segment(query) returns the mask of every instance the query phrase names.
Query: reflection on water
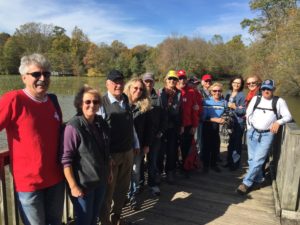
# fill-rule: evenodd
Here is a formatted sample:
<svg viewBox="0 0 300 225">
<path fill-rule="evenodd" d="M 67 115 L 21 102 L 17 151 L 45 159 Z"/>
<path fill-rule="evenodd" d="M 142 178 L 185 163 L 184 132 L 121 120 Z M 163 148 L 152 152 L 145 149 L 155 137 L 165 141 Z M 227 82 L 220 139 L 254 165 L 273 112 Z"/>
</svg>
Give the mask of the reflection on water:
<svg viewBox="0 0 300 225">
<path fill-rule="evenodd" d="M 83 84 L 87 84 L 95 88 L 99 89 L 101 93 L 104 93 L 106 89 L 105 86 L 105 78 L 101 77 L 52 77 L 49 91 L 57 94 L 63 113 L 63 117 L 64 121 L 68 120 L 75 114 L 75 110 L 73 104 L 74 95 L 77 91 Z M 23 86 L 20 76 L 6 76 L 0 75 L 0 95 L 10 90 L 20 89 L 24 87 Z M 300 97 L 292 97 L 284 96 L 283 98 L 286 100 L 289 108 L 295 121 L 300 125 L 300 107 L 299 103 L 300 101 Z M 7 148 L 6 136 L 3 130 L 0 134 L 0 149 Z"/>
</svg>

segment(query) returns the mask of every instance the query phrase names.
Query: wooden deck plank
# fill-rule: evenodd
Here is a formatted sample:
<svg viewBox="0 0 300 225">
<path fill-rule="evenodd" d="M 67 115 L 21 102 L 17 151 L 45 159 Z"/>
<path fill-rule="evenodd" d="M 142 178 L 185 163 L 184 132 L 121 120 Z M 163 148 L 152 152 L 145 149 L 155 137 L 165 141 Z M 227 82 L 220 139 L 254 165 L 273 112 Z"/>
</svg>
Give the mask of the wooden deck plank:
<svg viewBox="0 0 300 225">
<path fill-rule="evenodd" d="M 140 210 L 136 211 L 132 211 L 129 207 L 125 207 L 123 211 L 123 216 L 133 222 L 140 225 L 205 225 L 203 224 L 217 225 L 280 225 L 280 219 L 275 215 L 273 195 L 271 186 L 267 186 L 258 190 L 253 191 L 246 196 L 241 196 L 234 192 L 240 182 L 244 172 L 246 163 L 244 163 L 242 170 L 231 172 L 226 168 L 222 168 L 222 173 L 216 173 L 212 171 L 207 174 L 203 174 L 199 172 L 194 172 L 189 180 L 177 173 L 177 181 L 175 185 L 169 185 L 163 181 L 160 187 L 161 189 L 161 197 L 153 197 L 147 189 L 139 195 L 143 202 Z M 225 158 L 224 153 L 222 157 Z"/>
</svg>

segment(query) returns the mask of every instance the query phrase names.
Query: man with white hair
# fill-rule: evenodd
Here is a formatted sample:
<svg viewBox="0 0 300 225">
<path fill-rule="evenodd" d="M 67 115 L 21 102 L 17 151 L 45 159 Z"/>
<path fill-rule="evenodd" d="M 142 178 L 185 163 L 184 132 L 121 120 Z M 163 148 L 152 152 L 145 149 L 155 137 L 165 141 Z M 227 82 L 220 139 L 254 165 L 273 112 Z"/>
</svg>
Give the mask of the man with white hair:
<svg viewBox="0 0 300 225">
<path fill-rule="evenodd" d="M 12 171 L 18 203 L 23 224 L 28 225 L 58 225 L 62 223 L 62 217 L 64 197 L 64 185 L 62 168 L 58 160 L 59 142 L 60 129 L 62 122 L 62 114 L 55 95 L 47 93 L 50 82 L 50 64 L 43 55 L 37 54 L 34 54 L 22 57 L 19 69 L 25 88 L 20 90 L 13 90 L 3 95 L 0 99 L 0 131 L 6 128 Z"/>
</svg>

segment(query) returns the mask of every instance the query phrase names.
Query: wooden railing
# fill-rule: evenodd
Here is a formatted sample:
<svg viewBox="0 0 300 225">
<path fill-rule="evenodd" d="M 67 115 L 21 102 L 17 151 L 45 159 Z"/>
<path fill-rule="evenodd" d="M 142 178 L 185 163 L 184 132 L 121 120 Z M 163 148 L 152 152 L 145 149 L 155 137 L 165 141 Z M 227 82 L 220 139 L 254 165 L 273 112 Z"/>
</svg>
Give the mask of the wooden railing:
<svg viewBox="0 0 300 225">
<path fill-rule="evenodd" d="M 281 217 L 285 219 L 295 220 L 300 221 L 300 152 L 300 127 L 295 123 L 289 123 L 283 127 L 274 142 L 273 147 L 273 151 L 271 152 L 270 169 L 272 176 L 272 183 L 275 202 L 276 215 Z"/>
<path fill-rule="evenodd" d="M 17 204 L 14 189 L 13 180 L 10 172 L 9 163 L 9 153 L 6 149 L 6 151 L 0 151 L 0 225 L 17 225 L 21 224 L 19 217 Z M 73 215 L 73 208 L 69 198 L 68 197 L 67 193 L 65 193 L 64 210 L 62 221 L 63 224 L 67 224 L 72 221 Z"/>
</svg>

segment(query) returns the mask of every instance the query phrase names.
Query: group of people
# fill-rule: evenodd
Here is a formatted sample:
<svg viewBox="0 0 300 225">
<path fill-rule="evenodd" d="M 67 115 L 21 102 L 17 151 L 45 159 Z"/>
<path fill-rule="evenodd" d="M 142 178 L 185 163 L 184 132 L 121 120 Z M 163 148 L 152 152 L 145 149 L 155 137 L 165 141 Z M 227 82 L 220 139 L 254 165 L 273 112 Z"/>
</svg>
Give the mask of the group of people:
<svg viewBox="0 0 300 225">
<path fill-rule="evenodd" d="M 67 123 L 63 124 L 62 114 L 56 95 L 47 93 L 51 75 L 49 62 L 43 55 L 34 54 L 22 57 L 19 69 L 25 88 L 8 92 L 0 97 L 0 130 L 6 129 L 16 194 L 22 220 L 25 225 L 61 224 L 64 197 L 65 183 L 73 205 L 77 224 L 94 225 L 100 220 L 102 225 L 127 224 L 121 217 L 123 207 L 128 202 L 133 209 L 138 209 L 140 204 L 139 193 L 146 182 L 153 195 L 160 195 L 159 184 L 164 173 L 168 184 L 173 185 L 176 181 L 176 172 L 178 167 L 186 179 L 190 177 L 190 168 L 184 165 L 192 150 L 197 149 L 203 165 L 203 173 L 207 173 L 211 170 L 220 173 L 220 127 L 229 122 L 223 115 L 228 112 L 232 120 L 232 131 L 229 135 L 229 141 L 226 162 L 223 166 L 236 171 L 241 165 L 242 137 L 247 126 L 248 161 L 249 169 L 243 181 L 236 190 L 239 194 L 247 194 L 255 183 L 263 183 L 263 165 L 266 159 L 274 137 L 280 126 L 291 120 L 291 115 L 284 100 L 273 95 L 276 86 L 273 80 L 262 81 L 256 76 L 249 77 L 246 81 L 249 91 L 246 97 L 243 92 L 244 80 L 240 75 L 232 78 L 229 83 L 229 90 L 223 95 L 223 85 L 217 82 L 213 83 L 211 74 L 202 75 L 201 82 L 196 76 L 188 77 L 185 70 L 170 70 L 164 78 L 164 86 L 156 91 L 154 73 L 148 72 L 126 82 L 121 71 L 113 70 L 108 73 L 106 81 L 107 92 L 102 97 L 97 89 L 84 84 L 75 96 L 74 103 L 76 114 Z"/>
</svg>

